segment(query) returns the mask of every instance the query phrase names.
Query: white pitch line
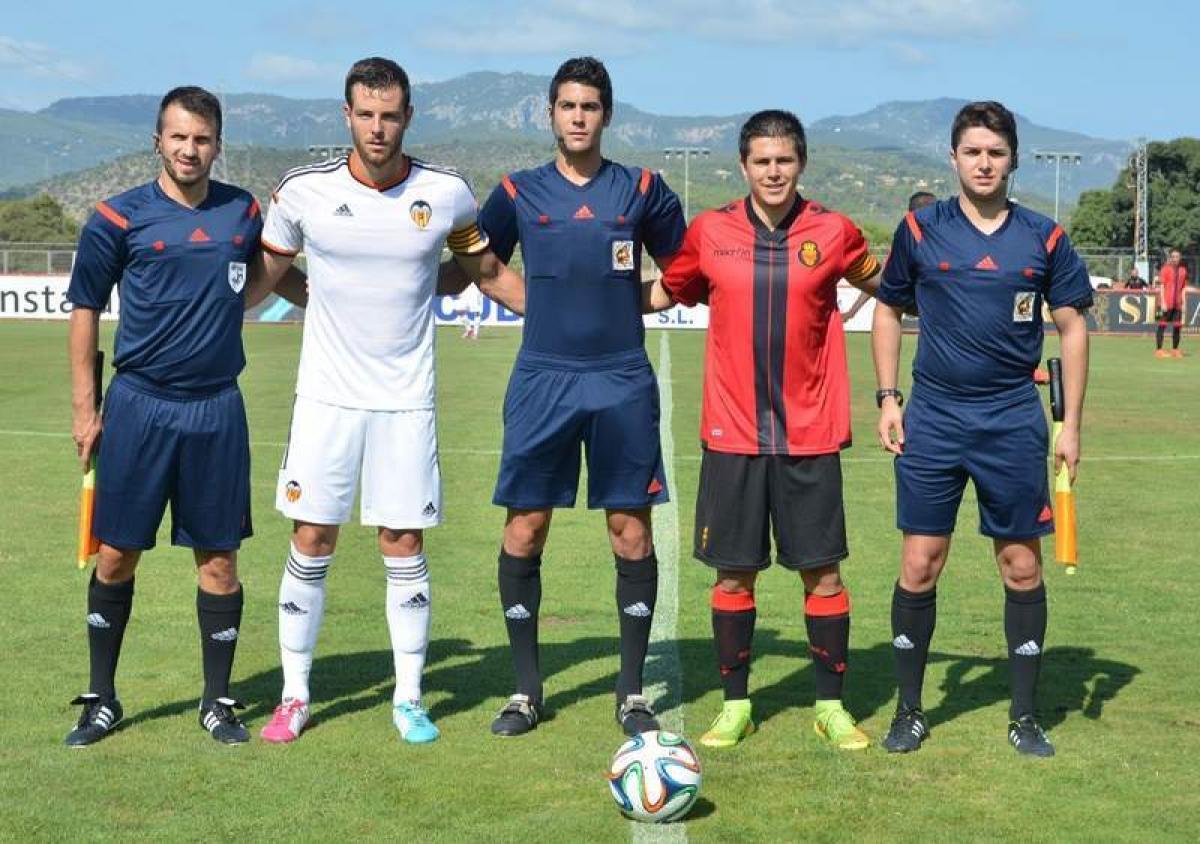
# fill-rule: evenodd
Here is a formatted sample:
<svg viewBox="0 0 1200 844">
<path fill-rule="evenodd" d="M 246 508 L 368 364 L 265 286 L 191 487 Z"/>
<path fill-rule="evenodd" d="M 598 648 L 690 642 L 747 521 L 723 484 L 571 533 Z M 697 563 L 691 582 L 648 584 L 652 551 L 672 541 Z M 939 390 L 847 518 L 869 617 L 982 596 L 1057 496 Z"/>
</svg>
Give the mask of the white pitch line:
<svg viewBox="0 0 1200 844">
<path fill-rule="evenodd" d="M 682 735 L 684 731 L 684 714 L 682 700 L 682 671 L 677 634 L 679 599 L 679 510 L 674 468 L 675 457 L 672 430 L 673 402 L 669 332 L 664 330 L 661 334 L 657 375 L 661 409 L 660 416 L 661 448 L 668 481 L 669 502 L 654 509 L 655 543 L 659 574 L 657 598 L 645 674 L 645 693 L 652 701 L 656 701 L 659 720 L 662 728 Z M 687 842 L 687 831 L 684 823 L 650 824 L 631 822 L 632 839 L 637 844 L 645 842 Z"/>
</svg>

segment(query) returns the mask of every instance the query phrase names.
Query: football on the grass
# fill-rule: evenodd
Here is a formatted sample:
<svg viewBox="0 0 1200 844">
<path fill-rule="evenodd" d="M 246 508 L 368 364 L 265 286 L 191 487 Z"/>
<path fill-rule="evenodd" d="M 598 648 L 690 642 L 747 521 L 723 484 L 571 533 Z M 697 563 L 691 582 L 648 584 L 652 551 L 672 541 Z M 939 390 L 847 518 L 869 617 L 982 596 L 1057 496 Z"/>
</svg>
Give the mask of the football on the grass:
<svg viewBox="0 0 1200 844">
<path fill-rule="evenodd" d="M 685 816 L 697 799 L 701 782 L 701 769 L 698 757 L 685 739 L 673 733 L 659 730 L 646 732 L 630 738 L 615 753 L 607 775 L 613 798 L 623 813 L 634 820 L 654 823 L 675 821 Z"/>
</svg>

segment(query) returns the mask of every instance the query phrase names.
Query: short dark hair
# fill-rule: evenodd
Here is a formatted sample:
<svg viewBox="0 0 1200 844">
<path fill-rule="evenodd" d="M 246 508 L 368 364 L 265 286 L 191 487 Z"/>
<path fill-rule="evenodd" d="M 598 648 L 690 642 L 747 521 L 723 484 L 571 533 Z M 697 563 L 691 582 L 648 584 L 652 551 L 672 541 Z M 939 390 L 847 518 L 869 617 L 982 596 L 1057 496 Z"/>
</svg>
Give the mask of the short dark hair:
<svg viewBox="0 0 1200 844">
<path fill-rule="evenodd" d="M 348 72 L 345 81 L 344 93 L 346 105 L 352 105 L 352 89 L 355 84 L 361 84 L 369 90 L 378 91 L 399 86 L 403 95 L 403 103 L 405 107 L 411 105 L 411 88 L 408 75 L 401 66 L 392 60 L 380 57 L 368 57 L 355 62 Z"/>
<path fill-rule="evenodd" d="M 613 109 L 613 96 L 611 79 L 602 61 L 590 56 L 570 58 L 562 63 L 552 78 L 549 88 L 549 104 L 554 107 L 558 97 L 558 92 L 561 85 L 572 82 L 595 88 L 599 91 L 601 102 L 605 116 L 611 116 Z"/>
<path fill-rule="evenodd" d="M 1011 150 L 1012 165 L 1010 169 L 1016 169 L 1018 162 L 1018 142 L 1015 116 L 1007 108 L 997 101 L 978 101 L 965 104 L 957 114 L 953 122 L 951 132 L 951 150 L 957 149 L 962 135 L 968 128 L 977 127 L 986 128 L 1005 138 Z"/>
<path fill-rule="evenodd" d="M 177 105 L 190 113 L 202 118 L 211 123 L 215 127 L 217 139 L 220 140 L 222 129 L 222 112 L 219 99 L 212 93 L 198 86 L 179 86 L 168 91 L 160 103 L 156 121 L 156 134 L 161 134 L 163 126 L 163 117 L 167 108 L 172 105 Z"/>
<path fill-rule="evenodd" d="M 936 197 L 933 193 L 926 191 L 917 191 L 910 196 L 908 202 L 908 211 L 914 211 L 936 202 Z"/>
<path fill-rule="evenodd" d="M 807 147 L 805 131 L 799 118 L 793 112 L 781 110 L 764 110 L 751 115 L 742 126 L 739 135 L 739 158 L 744 162 L 748 157 L 751 141 L 757 138 L 789 138 L 793 141 L 798 157 L 802 163 L 807 162 Z"/>
</svg>

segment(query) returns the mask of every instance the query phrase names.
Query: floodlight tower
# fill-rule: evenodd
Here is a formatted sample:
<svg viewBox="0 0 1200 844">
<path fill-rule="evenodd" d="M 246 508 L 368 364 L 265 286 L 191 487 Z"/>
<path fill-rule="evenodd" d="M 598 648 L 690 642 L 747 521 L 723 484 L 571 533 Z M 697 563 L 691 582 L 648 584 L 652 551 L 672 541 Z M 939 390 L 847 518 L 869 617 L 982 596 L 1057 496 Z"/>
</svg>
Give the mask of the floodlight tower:
<svg viewBox="0 0 1200 844">
<path fill-rule="evenodd" d="M 1059 205 L 1060 187 L 1061 165 L 1065 163 L 1077 165 L 1081 164 L 1082 156 L 1076 152 L 1035 150 L 1034 155 L 1035 161 L 1048 163 L 1052 161 L 1055 166 L 1055 193 L 1054 220 L 1058 223 L 1059 215 Z"/>
<path fill-rule="evenodd" d="M 1133 166 L 1135 173 L 1135 190 L 1133 246 L 1135 264 L 1139 266 L 1139 271 L 1144 273 L 1143 277 L 1149 278 L 1148 221 L 1148 204 L 1147 173 L 1148 167 L 1147 146 L 1145 138 L 1138 138 L 1133 158 Z"/>
<path fill-rule="evenodd" d="M 710 150 L 704 147 L 670 147 L 663 150 L 664 158 L 669 161 L 672 157 L 684 159 L 684 212 L 685 220 L 690 219 L 689 212 L 689 162 L 694 157 L 709 156 Z"/>
</svg>

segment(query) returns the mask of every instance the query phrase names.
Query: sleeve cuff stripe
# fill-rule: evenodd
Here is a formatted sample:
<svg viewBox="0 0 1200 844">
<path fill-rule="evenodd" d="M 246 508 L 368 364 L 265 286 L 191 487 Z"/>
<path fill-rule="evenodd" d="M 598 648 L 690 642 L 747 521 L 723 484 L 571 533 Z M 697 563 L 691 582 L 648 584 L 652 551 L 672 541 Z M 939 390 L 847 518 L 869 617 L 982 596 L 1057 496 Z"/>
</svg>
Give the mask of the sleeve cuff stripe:
<svg viewBox="0 0 1200 844">
<path fill-rule="evenodd" d="M 288 250 L 273 244 L 264 238 L 260 238 L 260 241 L 263 248 L 273 253 L 288 257 L 292 257 L 300 253 L 298 250 Z"/>
<path fill-rule="evenodd" d="M 877 259 L 872 255 L 866 254 L 852 265 L 846 272 L 846 276 L 847 280 L 856 281 L 862 281 L 872 276 L 878 271 L 879 263 Z"/>
</svg>

